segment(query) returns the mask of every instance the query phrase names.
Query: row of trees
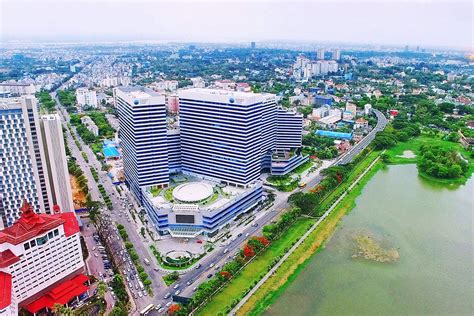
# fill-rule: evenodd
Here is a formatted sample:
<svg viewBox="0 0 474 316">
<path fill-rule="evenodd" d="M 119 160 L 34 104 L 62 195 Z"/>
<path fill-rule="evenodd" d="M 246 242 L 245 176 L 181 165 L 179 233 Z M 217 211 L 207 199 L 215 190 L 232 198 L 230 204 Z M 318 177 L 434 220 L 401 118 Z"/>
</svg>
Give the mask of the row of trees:
<svg viewBox="0 0 474 316">
<path fill-rule="evenodd" d="M 303 136 L 303 140 L 302 142 L 304 146 L 304 153 L 316 156 L 321 159 L 332 159 L 338 156 L 338 151 L 334 144 L 334 139 L 318 136 L 313 133 L 308 134 Z"/>
<path fill-rule="evenodd" d="M 428 175 L 436 178 L 447 179 L 459 178 L 467 173 L 469 167 L 467 162 L 454 150 L 450 150 L 436 146 L 428 146 L 424 145 L 420 147 L 421 155 L 418 160 L 417 166 L 420 171 Z"/>
<path fill-rule="evenodd" d="M 210 280 L 201 284 L 196 291 L 191 300 L 188 306 L 180 306 L 180 308 L 176 310 L 174 315 L 188 315 L 189 310 L 198 306 L 213 295 L 221 287 L 233 277 L 239 273 L 239 272 L 246 263 L 254 257 L 262 252 L 265 248 L 269 246 L 270 242 L 267 237 L 262 236 L 260 237 L 251 237 L 240 251 L 235 259 L 225 264 L 216 276 Z M 235 300 L 232 307 L 237 304 L 237 300 Z M 227 306 L 227 309 L 230 310 L 231 306 Z"/>
<path fill-rule="evenodd" d="M 326 196 L 346 178 L 351 169 L 352 165 L 343 165 L 341 166 L 333 166 L 323 170 L 322 173 L 325 177 L 317 186 L 306 193 L 302 192 L 297 192 L 291 195 L 288 199 L 290 203 L 300 209 L 302 214 L 320 216 L 322 211 L 319 207 Z"/>
<path fill-rule="evenodd" d="M 150 280 L 148 275 L 139 261 L 139 257 L 132 243 L 128 241 L 128 233 L 127 233 L 125 228 L 122 224 L 118 224 L 117 227 L 119 233 L 122 239 L 124 240 L 127 251 L 137 270 L 139 278 L 143 283 L 148 292 L 151 293 L 151 280 Z"/>
<path fill-rule="evenodd" d="M 48 113 L 51 112 L 55 111 L 55 103 L 48 91 L 42 91 L 37 93 L 36 92 L 36 97 L 39 101 L 41 106 L 41 109 Z"/>
</svg>

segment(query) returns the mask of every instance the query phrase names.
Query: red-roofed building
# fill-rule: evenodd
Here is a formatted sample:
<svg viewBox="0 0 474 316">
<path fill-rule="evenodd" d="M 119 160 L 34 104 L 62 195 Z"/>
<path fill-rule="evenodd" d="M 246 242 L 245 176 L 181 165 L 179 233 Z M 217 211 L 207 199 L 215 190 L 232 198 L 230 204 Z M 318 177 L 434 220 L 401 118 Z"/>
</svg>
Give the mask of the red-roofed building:
<svg viewBox="0 0 474 316">
<path fill-rule="evenodd" d="M 73 284 L 62 281 L 83 271 L 84 263 L 80 242 L 79 226 L 74 213 L 70 212 L 51 215 L 35 213 L 31 205 L 24 201 L 21 211 L 21 216 L 12 226 L 0 231 L 0 316 L 18 314 L 18 307 L 36 300 L 35 296 L 40 295 L 46 290 L 52 287 L 60 289 L 65 289 L 63 293 L 51 291 L 50 299 L 62 304 L 79 295 L 85 292 L 84 287 L 79 285 L 88 280 L 78 275 Z"/>
</svg>

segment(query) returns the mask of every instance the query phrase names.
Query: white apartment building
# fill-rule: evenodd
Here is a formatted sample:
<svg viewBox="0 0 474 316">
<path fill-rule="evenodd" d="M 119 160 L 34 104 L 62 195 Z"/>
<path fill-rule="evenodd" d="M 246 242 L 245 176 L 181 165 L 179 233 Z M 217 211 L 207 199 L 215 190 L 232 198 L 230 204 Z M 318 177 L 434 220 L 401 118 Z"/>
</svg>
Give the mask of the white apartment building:
<svg viewBox="0 0 474 316">
<path fill-rule="evenodd" d="M 94 136 L 98 136 L 99 134 L 99 129 L 92 119 L 88 116 L 83 116 L 81 119 L 81 123 L 86 126 L 86 127 Z"/>
<path fill-rule="evenodd" d="M 193 84 L 193 88 L 204 88 L 205 86 L 205 82 L 203 78 L 201 77 L 194 77 L 196 78 L 191 78 L 192 84 Z"/>
<path fill-rule="evenodd" d="M 10 227 L 0 231 L 0 290 L 0 316 L 18 315 L 19 307 L 24 307 L 31 312 L 35 313 L 46 308 L 50 308 L 56 303 L 66 304 L 77 296 L 87 291 L 88 287 L 83 284 L 88 278 L 80 274 L 84 267 L 80 239 L 79 227 L 74 213 L 64 213 L 52 215 L 35 213 L 31 205 L 24 201 L 21 211 L 21 217 Z M 75 287 L 66 293 L 63 293 L 59 296 L 44 294 L 45 290 L 51 290 L 54 294 L 54 288 L 67 282 L 68 287 Z"/>
<path fill-rule="evenodd" d="M 97 94 L 95 91 L 87 89 L 88 88 L 78 88 L 76 91 L 76 96 L 77 104 L 82 107 L 87 106 L 97 107 L 98 105 Z"/>
<path fill-rule="evenodd" d="M 40 135 L 39 123 L 37 110 L 38 106 L 36 100 L 33 96 L 25 96 L 20 98 L 14 98 L 0 99 L 0 220 L 0 229 L 13 224 L 20 214 L 18 212 L 21 206 L 21 199 L 26 198 L 32 204 L 35 211 L 43 210 L 47 212 L 51 211 L 49 187 L 45 159 L 44 149 Z"/>
<path fill-rule="evenodd" d="M 102 87 L 110 87 L 123 86 L 127 86 L 131 84 L 131 79 L 128 77 L 109 77 L 102 79 L 101 84 Z"/>
<path fill-rule="evenodd" d="M 0 99 L 0 229 L 12 225 L 20 215 L 18 211 L 21 206 L 21 199 L 26 198 L 36 212 L 53 213 L 54 205 L 58 205 L 63 212 L 73 211 L 71 191 L 68 180 L 67 163 L 63 138 L 59 117 L 55 117 L 54 124 L 49 115 L 46 123 L 44 119 L 39 119 L 37 110 L 38 106 L 36 100 L 33 96 L 25 96 L 18 98 Z"/>
<path fill-rule="evenodd" d="M 62 129 L 61 120 L 58 114 L 41 115 L 40 123 L 48 170 L 53 205 L 57 205 L 62 212 L 74 212 L 74 207 L 72 197 L 72 191 L 69 179 L 65 146 Z"/>
<path fill-rule="evenodd" d="M 0 83 L 0 93 L 9 93 L 14 96 L 29 95 L 34 94 L 37 92 L 37 88 L 32 84 L 27 84 L 12 82 L 4 82 Z"/>
</svg>

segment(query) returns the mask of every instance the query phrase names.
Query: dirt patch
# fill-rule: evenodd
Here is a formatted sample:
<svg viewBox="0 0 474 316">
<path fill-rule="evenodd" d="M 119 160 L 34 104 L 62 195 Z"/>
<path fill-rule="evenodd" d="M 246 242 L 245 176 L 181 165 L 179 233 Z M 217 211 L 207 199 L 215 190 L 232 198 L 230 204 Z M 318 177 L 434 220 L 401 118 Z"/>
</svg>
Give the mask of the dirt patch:
<svg viewBox="0 0 474 316">
<path fill-rule="evenodd" d="M 356 252 L 352 256 L 352 258 L 361 258 L 367 260 L 379 262 L 394 262 L 399 260 L 400 256 L 398 250 L 394 248 L 384 248 L 380 242 L 374 238 L 367 234 L 360 234 L 352 237 L 356 244 Z"/>
<path fill-rule="evenodd" d="M 72 175 L 70 175 L 70 182 L 72 191 L 73 199 L 74 209 L 79 209 L 85 206 L 86 202 L 87 201 L 86 196 L 80 189 L 77 183 L 77 182 L 76 178 Z"/>
<path fill-rule="evenodd" d="M 405 150 L 402 155 L 397 155 L 397 157 L 411 159 L 416 158 L 416 156 L 413 151 L 409 150 Z"/>
</svg>

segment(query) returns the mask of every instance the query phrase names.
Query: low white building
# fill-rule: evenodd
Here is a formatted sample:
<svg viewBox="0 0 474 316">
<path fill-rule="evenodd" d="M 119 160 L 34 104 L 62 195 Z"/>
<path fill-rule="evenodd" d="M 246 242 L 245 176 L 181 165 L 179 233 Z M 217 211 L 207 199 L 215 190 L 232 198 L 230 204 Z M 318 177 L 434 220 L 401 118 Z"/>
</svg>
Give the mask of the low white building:
<svg viewBox="0 0 474 316">
<path fill-rule="evenodd" d="M 94 134 L 94 136 L 98 136 L 99 134 L 99 129 L 97 126 L 89 116 L 83 116 L 81 119 L 81 123 L 86 126 L 86 127 L 90 132 Z"/>
<path fill-rule="evenodd" d="M 97 95 L 96 91 L 90 90 L 86 88 L 78 88 L 76 91 L 76 96 L 77 104 L 82 107 L 87 106 L 97 107 L 98 106 Z"/>
<path fill-rule="evenodd" d="M 84 267 L 78 222 L 73 212 L 63 213 L 53 215 L 43 214 L 36 214 L 28 203 L 24 201 L 21 211 L 21 216 L 12 226 L 0 231 L 0 316 L 18 315 L 19 307 L 23 307 L 32 313 L 51 308 L 55 303 L 66 304 L 89 289 L 83 284 L 89 279 L 82 274 Z M 48 295 L 47 291 L 53 292 L 56 287 L 60 286 L 64 287 L 65 282 L 70 291 L 61 293 L 61 296 Z"/>
</svg>

